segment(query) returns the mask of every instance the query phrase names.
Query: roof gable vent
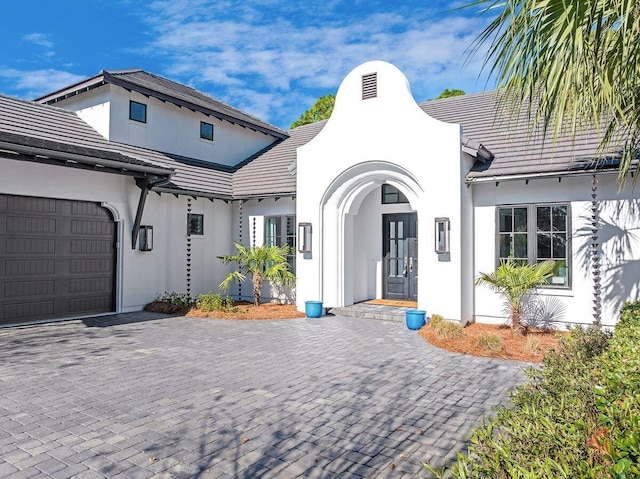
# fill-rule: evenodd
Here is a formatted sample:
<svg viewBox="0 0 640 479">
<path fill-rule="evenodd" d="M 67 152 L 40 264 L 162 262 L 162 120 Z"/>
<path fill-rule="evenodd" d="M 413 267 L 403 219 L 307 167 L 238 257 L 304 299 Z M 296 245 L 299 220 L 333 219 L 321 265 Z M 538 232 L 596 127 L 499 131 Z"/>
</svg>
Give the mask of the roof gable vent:
<svg viewBox="0 0 640 479">
<path fill-rule="evenodd" d="M 377 72 L 375 73 L 366 74 L 362 76 L 362 100 L 370 99 L 377 97 Z"/>
</svg>

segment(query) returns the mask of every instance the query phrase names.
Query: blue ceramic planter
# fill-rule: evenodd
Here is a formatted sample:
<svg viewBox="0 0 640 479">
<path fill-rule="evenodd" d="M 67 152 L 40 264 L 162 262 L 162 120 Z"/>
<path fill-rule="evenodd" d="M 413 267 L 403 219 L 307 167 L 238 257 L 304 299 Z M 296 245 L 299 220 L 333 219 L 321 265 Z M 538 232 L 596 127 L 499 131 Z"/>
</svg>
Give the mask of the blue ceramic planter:
<svg viewBox="0 0 640 479">
<path fill-rule="evenodd" d="M 406 312 L 406 324 L 409 330 L 417 330 L 424 326 L 426 322 L 426 310 L 408 309 Z"/>
<path fill-rule="evenodd" d="M 320 318 L 322 315 L 323 305 L 323 301 L 305 301 L 305 312 L 307 317 L 312 318 Z"/>
</svg>

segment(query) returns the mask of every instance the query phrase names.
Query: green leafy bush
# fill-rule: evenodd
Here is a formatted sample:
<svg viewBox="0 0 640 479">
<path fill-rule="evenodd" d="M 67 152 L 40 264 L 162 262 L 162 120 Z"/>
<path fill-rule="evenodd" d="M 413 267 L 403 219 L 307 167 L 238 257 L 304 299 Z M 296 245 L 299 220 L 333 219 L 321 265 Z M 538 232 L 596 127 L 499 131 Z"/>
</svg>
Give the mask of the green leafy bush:
<svg viewBox="0 0 640 479">
<path fill-rule="evenodd" d="M 599 413 L 600 429 L 592 434 L 589 439 L 589 445 L 599 456 L 611 463 L 610 473 L 615 479 L 640 478 L 640 302 L 625 303 L 622 310 L 621 319 L 616 328 L 615 333 L 603 358 L 600 380 L 595 389 L 597 409 Z"/>
<path fill-rule="evenodd" d="M 173 291 L 171 292 L 164 292 L 162 295 L 158 294 L 155 301 L 166 303 L 171 306 L 182 309 L 187 309 L 193 306 L 195 303 L 194 299 L 187 293 L 181 293 Z"/>
<path fill-rule="evenodd" d="M 230 296 L 223 297 L 219 294 L 213 294 L 211 291 L 205 294 L 200 294 L 197 301 L 197 308 L 204 312 L 222 311 L 223 312 L 237 312 L 238 310 Z"/>
<path fill-rule="evenodd" d="M 626 479 L 640 477 L 640 302 L 624 305 L 620 320 L 613 334 L 594 328 L 575 328 L 562 340 L 558 351 L 549 353 L 539 369 L 530 368 L 527 372 L 529 381 L 512 393 L 509 406 L 497 409 L 495 417 L 488 419 L 471 434 L 467 455 L 461 453 L 450 471 L 427 466 L 438 478 L 449 474 L 457 478 L 605 478 Z"/>
</svg>

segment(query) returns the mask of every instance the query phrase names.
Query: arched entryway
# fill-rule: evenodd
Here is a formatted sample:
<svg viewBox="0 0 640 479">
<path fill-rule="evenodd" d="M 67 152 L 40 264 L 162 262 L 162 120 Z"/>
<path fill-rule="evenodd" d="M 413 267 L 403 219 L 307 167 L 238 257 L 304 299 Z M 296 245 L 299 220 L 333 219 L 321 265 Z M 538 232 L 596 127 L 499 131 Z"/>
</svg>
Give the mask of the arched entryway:
<svg viewBox="0 0 640 479">
<path fill-rule="evenodd" d="M 322 231 L 320 249 L 321 254 L 320 275 L 321 294 L 326 304 L 332 306 L 347 306 L 359 301 L 387 295 L 393 290 L 398 294 L 399 289 L 414 288 L 411 293 L 417 301 L 417 276 L 412 277 L 413 284 L 406 283 L 410 266 L 405 254 L 411 247 L 417 261 L 417 220 L 420 208 L 420 200 L 424 193 L 419 183 L 410 172 L 393 163 L 376 161 L 360 163 L 342 172 L 331 184 L 323 196 L 320 214 Z M 381 189 L 384 184 L 389 185 L 406 197 L 407 203 L 383 205 Z M 387 281 L 391 276 L 396 282 L 391 284 Z M 398 228 L 402 229 L 401 239 Z M 412 266 L 417 270 L 417 262 Z M 415 229 L 410 231 L 412 223 Z M 385 228 L 388 232 L 385 238 Z"/>
</svg>

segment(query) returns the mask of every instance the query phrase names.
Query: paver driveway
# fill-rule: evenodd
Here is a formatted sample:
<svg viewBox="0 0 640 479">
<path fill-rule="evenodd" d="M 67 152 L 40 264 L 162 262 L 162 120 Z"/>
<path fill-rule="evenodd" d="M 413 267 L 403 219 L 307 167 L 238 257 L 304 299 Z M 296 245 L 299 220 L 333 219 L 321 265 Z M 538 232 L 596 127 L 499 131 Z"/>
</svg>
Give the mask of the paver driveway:
<svg viewBox="0 0 640 479">
<path fill-rule="evenodd" d="M 433 348 L 400 323 L 335 317 L 273 321 L 225 321 L 161 317 L 144 312 L 105 318 L 0 330 L 0 477 L 128 477 L 199 477 L 203 478 L 304 477 L 418 477 L 426 475 L 420 461 L 442 462 L 464 448 L 465 435 L 491 407 L 505 400 L 509 389 L 522 380 L 521 364 L 449 353 Z"/>
</svg>

